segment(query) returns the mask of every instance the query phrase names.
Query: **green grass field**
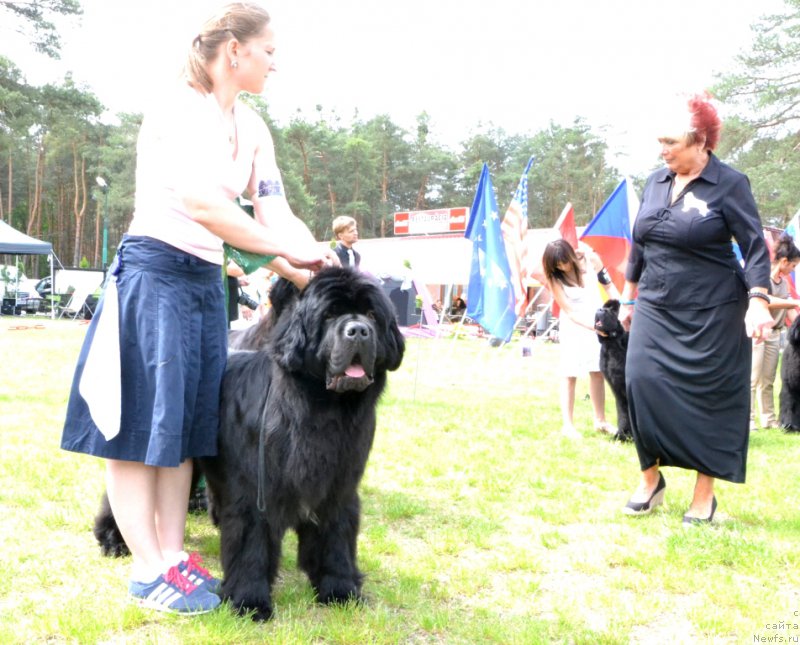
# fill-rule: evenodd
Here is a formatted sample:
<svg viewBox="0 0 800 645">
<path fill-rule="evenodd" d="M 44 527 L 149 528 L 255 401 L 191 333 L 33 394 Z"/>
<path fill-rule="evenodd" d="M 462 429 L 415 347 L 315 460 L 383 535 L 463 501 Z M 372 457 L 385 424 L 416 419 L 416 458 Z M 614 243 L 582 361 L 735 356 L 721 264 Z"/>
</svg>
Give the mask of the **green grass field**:
<svg viewBox="0 0 800 645">
<path fill-rule="evenodd" d="M 378 435 L 362 486 L 364 514 L 359 545 L 360 564 L 366 575 L 364 605 L 329 608 L 316 605 L 306 579 L 296 570 L 294 535 L 286 536 L 284 564 L 275 588 L 276 619 L 264 625 L 237 617 L 225 608 L 200 617 L 177 617 L 142 610 L 126 602 L 128 561 L 102 558 L 90 530 L 103 487 L 103 464 L 98 460 L 58 449 L 68 389 L 85 325 L 66 321 L 42 321 L 43 329 L 10 329 L 33 319 L 0 318 L 0 413 L 4 443 L 0 452 L 0 643 L 521 643 L 744 643 L 800 641 L 800 437 L 764 429 L 751 438 L 747 485 L 718 484 L 718 519 L 712 527 L 682 528 L 681 518 L 688 505 L 694 481 L 690 472 L 666 468 L 667 504 L 648 517 L 630 518 L 620 512 L 639 479 L 634 446 L 617 444 L 592 431 L 586 380 L 580 381 L 575 417 L 584 439 L 573 442 L 559 435 L 557 345 L 536 344 L 531 357 L 523 357 L 519 344 L 495 350 L 476 340 L 416 340 L 409 342 L 403 367 L 392 375 L 379 412 Z M 219 539 L 206 516 L 192 515 L 187 532 L 188 549 L 201 551 L 213 572 L 219 573 Z M 606 408 L 614 419 L 611 394 Z"/>
</svg>

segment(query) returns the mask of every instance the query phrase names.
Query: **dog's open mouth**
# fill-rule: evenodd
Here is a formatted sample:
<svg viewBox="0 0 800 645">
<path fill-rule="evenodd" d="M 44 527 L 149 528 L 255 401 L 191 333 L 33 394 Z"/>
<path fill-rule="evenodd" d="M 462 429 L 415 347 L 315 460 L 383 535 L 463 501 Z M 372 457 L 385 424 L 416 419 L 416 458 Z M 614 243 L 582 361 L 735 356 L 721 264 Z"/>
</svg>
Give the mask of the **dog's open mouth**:
<svg viewBox="0 0 800 645">
<path fill-rule="evenodd" d="M 339 393 L 349 391 L 363 391 L 373 383 L 373 377 L 369 375 L 363 365 L 359 362 L 359 358 L 355 357 L 352 363 L 346 367 L 342 373 L 330 374 L 327 375 L 326 384 L 327 389 Z"/>
</svg>

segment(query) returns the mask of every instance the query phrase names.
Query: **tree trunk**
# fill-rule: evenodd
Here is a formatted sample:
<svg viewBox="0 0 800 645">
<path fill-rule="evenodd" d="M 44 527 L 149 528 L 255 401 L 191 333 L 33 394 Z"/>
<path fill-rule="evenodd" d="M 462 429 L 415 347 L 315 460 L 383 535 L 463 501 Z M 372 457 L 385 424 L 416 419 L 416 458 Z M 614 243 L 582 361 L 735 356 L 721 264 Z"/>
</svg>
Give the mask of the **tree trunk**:
<svg viewBox="0 0 800 645">
<path fill-rule="evenodd" d="M 66 260 L 71 254 L 69 247 L 69 223 L 65 215 L 66 211 L 66 197 L 64 188 L 61 183 L 58 190 L 57 207 L 57 228 L 59 240 L 59 244 L 61 256 Z"/>
<path fill-rule="evenodd" d="M 387 215 L 388 193 L 388 151 L 386 146 L 384 144 L 383 153 L 383 162 L 381 188 L 381 199 L 383 206 L 380 221 L 380 237 L 384 239 L 386 232 L 386 219 Z"/>
<path fill-rule="evenodd" d="M 73 259 L 74 266 L 79 266 L 82 258 L 82 232 L 84 217 L 86 209 L 86 194 L 87 192 L 85 170 L 86 161 L 82 154 L 79 160 L 77 141 L 72 143 L 73 156 L 73 181 L 75 194 L 73 200 L 73 212 L 75 216 L 74 250 Z"/>
<path fill-rule="evenodd" d="M 37 221 L 40 215 L 41 205 L 41 200 L 43 189 L 43 182 L 45 154 L 44 141 L 40 143 L 37 157 L 34 186 L 34 191 L 32 203 L 29 207 L 29 217 L 25 232 L 30 236 L 34 232 Z"/>
<path fill-rule="evenodd" d="M 330 176 L 329 167 L 326 156 L 322 153 L 318 153 L 325 169 L 327 180 L 327 185 L 331 210 L 331 218 L 336 218 L 336 195 L 334 190 L 330 181 Z"/>
<path fill-rule="evenodd" d="M 8 165 L 8 182 L 7 211 L 9 219 L 9 223 L 11 222 L 11 218 L 13 203 L 12 199 L 13 193 L 12 187 L 13 185 L 13 158 L 12 153 L 10 148 L 9 150 Z"/>
<path fill-rule="evenodd" d="M 310 177 L 310 172 L 308 160 L 308 156 L 305 145 L 304 141 L 298 141 L 299 146 L 303 162 L 303 179 L 306 190 L 310 193 L 311 192 Z"/>
<path fill-rule="evenodd" d="M 426 174 L 423 178 L 421 183 L 419 189 L 415 205 L 415 210 L 424 210 L 425 202 L 425 194 L 427 190 L 427 184 L 430 176 Z"/>
</svg>

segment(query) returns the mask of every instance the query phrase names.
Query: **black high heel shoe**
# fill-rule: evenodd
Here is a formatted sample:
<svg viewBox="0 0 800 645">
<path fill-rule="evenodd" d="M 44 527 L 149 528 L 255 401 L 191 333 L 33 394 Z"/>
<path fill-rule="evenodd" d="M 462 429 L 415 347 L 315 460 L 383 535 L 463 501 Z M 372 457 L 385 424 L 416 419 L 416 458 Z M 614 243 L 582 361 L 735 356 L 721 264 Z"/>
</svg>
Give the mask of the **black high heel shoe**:
<svg viewBox="0 0 800 645">
<path fill-rule="evenodd" d="M 712 503 L 710 515 L 706 518 L 696 517 L 692 517 L 684 514 L 682 521 L 684 525 L 707 524 L 712 522 L 715 512 L 717 508 L 717 501 L 715 495 L 712 499 Z"/>
<path fill-rule="evenodd" d="M 662 473 L 659 471 L 659 482 L 648 500 L 644 502 L 637 502 L 629 501 L 623 509 L 623 513 L 630 515 L 642 515 L 650 513 L 653 509 L 662 504 L 664 499 L 666 483 Z"/>
</svg>

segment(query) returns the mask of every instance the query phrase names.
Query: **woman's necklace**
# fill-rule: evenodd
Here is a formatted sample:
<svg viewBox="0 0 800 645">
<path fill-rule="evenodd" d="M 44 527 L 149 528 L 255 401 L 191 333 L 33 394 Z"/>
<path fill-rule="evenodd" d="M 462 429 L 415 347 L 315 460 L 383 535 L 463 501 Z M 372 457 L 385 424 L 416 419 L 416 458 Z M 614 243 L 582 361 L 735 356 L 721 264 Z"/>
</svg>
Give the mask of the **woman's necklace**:
<svg viewBox="0 0 800 645">
<path fill-rule="evenodd" d="M 672 200 L 675 201 L 687 185 L 692 181 L 699 176 L 699 173 L 688 175 L 681 177 L 676 174 L 674 178 L 673 191 L 672 196 Z"/>
<path fill-rule="evenodd" d="M 213 101 L 219 118 L 221 122 L 229 145 L 235 146 L 237 138 L 237 130 L 235 104 L 227 111 L 222 107 L 213 93 L 206 95 Z"/>
<path fill-rule="evenodd" d="M 226 121 L 226 127 L 228 135 L 228 140 L 229 144 L 233 145 L 236 139 L 236 131 L 237 133 L 236 125 L 235 116 L 232 115 L 231 119 Z"/>
</svg>

